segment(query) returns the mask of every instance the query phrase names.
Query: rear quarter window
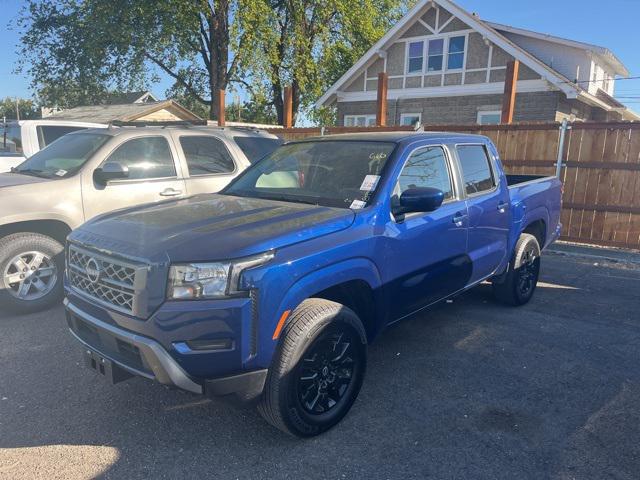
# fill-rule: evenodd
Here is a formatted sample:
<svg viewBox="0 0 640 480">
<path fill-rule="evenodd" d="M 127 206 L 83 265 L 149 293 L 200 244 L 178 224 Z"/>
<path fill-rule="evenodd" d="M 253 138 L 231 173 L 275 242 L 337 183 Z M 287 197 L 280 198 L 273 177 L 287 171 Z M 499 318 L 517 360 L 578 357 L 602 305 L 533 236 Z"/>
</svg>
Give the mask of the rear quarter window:
<svg viewBox="0 0 640 480">
<path fill-rule="evenodd" d="M 233 139 L 246 156 L 250 163 L 254 163 L 271 153 L 284 142 L 278 138 L 253 137 L 247 136 L 234 136 Z"/>
<path fill-rule="evenodd" d="M 21 127 L 17 124 L 9 124 L 3 127 L 0 123 L 0 150 L 9 153 L 23 153 L 23 148 L 21 134 Z"/>
</svg>

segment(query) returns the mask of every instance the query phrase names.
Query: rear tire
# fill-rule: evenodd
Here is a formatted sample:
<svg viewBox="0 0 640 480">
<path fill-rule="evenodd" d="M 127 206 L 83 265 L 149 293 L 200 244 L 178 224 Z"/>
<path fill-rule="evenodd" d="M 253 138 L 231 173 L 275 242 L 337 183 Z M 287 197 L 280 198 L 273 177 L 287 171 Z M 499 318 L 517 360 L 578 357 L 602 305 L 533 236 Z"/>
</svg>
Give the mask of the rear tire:
<svg viewBox="0 0 640 480">
<path fill-rule="evenodd" d="M 541 252 L 539 244 L 535 236 L 528 234 L 522 233 L 516 245 L 513 257 L 509 264 L 508 270 L 500 280 L 494 280 L 493 285 L 493 291 L 496 298 L 503 303 L 510 305 L 517 306 L 524 305 L 530 301 L 535 291 L 539 277 Z"/>
<path fill-rule="evenodd" d="M 258 408 L 261 415 L 272 425 L 289 434 L 300 437 L 311 437 L 323 433 L 341 421 L 351 408 L 361 388 L 366 368 L 366 335 L 362 323 L 352 310 L 338 303 L 321 299 L 307 299 L 295 309 L 282 333 Z"/>
<path fill-rule="evenodd" d="M 62 300 L 63 295 L 64 247 L 59 242 L 52 238 L 38 233 L 15 233 L 0 240 L 0 307 L 19 313 L 29 313 L 39 311 L 49 307 Z"/>
</svg>

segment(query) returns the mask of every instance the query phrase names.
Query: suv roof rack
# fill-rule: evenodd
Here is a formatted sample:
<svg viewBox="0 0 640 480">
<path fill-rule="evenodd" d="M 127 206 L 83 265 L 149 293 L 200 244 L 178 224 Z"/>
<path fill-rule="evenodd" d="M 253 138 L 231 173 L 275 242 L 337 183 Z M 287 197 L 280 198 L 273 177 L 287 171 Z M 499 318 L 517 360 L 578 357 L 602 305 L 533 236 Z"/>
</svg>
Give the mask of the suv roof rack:
<svg viewBox="0 0 640 480">
<path fill-rule="evenodd" d="M 208 125 L 208 128 L 212 129 L 223 130 L 236 130 L 241 131 L 260 132 L 264 132 L 266 129 L 258 127 L 250 126 L 244 126 L 228 125 L 222 126 L 212 125 Z"/>
<path fill-rule="evenodd" d="M 180 127 L 203 126 L 207 125 L 207 120 L 195 120 L 173 121 L 126 121 L 114 120 L 109 123 L 109 128 L 114 127 Z"/>
</svg>

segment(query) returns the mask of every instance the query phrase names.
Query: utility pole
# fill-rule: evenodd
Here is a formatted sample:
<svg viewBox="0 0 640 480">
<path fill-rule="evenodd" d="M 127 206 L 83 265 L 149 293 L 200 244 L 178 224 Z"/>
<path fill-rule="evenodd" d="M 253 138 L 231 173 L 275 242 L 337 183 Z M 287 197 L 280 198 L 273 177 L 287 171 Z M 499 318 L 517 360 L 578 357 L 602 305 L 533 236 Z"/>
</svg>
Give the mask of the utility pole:
<svg viewBox="0 0 640 480">
<path fill-rule="evenodd" d="M 19 99 L 20 98 L 16 97 L 16 102 L 15 100 L 16 108 L 16 117 L 18 121 L 20 120 L 19 105 Z"/>
</svg>

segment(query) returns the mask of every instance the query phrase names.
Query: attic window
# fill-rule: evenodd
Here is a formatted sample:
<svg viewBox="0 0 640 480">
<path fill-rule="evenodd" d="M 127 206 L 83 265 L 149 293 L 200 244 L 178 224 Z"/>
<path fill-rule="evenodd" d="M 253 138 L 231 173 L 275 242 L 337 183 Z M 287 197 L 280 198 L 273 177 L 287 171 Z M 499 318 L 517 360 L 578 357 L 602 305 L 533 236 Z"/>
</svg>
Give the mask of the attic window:
<svg viewBox="0 0 640 480">
<path fill-rule="evenodd" d="M 448 57 L 447 68 L 448 70 L 459 69 L 463 69 L 464 59 L 464 53 L 465 49 L 466 37 L 464 36 L 457 36 L 455 37 L 451 37 L 449 41 Z"/>
<path fill-rule="evenodd" d="M 424 52 L 424 43 L 425 42 L 421 41 L 409 43 L 408 64 L 407 72 L 410 73 L 422 72 L 423 68 Z"/>
<path fill-rule="evenodd" d="M 428 44 L 428 64 L 427 66 L 428 72 L 434 72 L 441 71 L 443 67 L 444 47 L 444 39 L 437 39 L 435 40 L 430 40 Z"/>
</svg>

